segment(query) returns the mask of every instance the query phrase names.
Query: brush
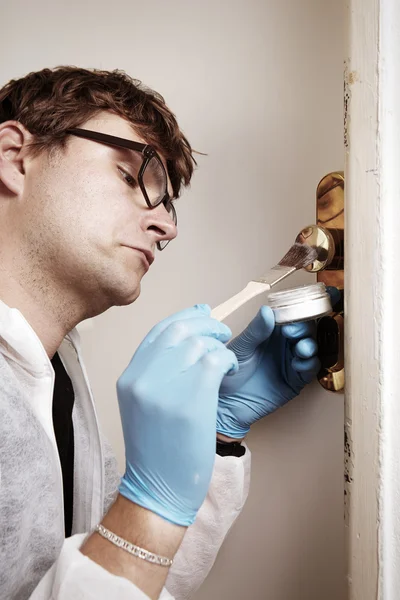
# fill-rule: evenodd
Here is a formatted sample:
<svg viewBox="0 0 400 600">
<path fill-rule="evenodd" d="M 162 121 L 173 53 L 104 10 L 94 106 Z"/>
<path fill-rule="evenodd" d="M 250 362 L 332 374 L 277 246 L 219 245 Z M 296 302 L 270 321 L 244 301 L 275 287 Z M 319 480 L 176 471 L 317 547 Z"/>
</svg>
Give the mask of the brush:
<svg viewBox="0 0 400 600">
<path fill-rule="evenodd" d="M 268 291 L 275 285 L 290 275 L 297 270 L 308 266 L 315 261 L 318 255 L 317 250 L 310 246 L 295 242 L 279 263 L 271 269 L 265 275 L 258 279 L 250 281 L 243 290 L 218 306 L 212 310 L 211 316 L 217 320 L 222 321 L 244 304 L 253 298 Z"/>
</svg>

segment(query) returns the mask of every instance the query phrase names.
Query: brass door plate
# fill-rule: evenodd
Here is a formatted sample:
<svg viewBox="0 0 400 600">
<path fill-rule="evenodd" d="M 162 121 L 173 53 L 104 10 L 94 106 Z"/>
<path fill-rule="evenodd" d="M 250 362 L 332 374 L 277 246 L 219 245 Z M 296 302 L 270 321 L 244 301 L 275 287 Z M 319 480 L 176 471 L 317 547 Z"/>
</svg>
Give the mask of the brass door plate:
<svg viewBox="0 0 400 600">
<path fill-rule="evenodd" d="M 344 357 L 344 325 L 343 302 L 344 278 L 344 172 L 332 172 L 323 177 L 317 186 L 316 199 L 317 225 L 327 230 L 333 237 L 335 249 L 333 257 L 325 269 L 317 272 L 317 280 L 324 283 L 328 286 L 336 286 L 341 292 L 341 300 L 334 308 L 334 312 L 320 320 L 318 326 L 318 336 L 320 345 L 324 340 L 329 342 L 329 336 L 335 340 L 336 352 L 329 356 L 322 357 L 322 367 L 318 377 L 320 384 L 327 390 L 343 393 L 345 380 Z"/>
<path fill-rule="evenodd" d="M 344 176 L 343 172 L 332 172 L 322 178 L 317 187 L 316 200 L 316 209 L 317 215 L 316 224 L 305 227 L 297 236 L 296 242 L 308 245 L 317 251 L 316 259 L 305 269 L 310 272 L 317 273 L 317 280 L 328 286 L 333 286 L 340 290 L 340 299 L 333 307 L 333 312 L 318 321 L 317 338 L 322 367 L 318 377 L 320 384 L 327 390 L 338 392 L 344 392 L 344 327 L 343 304 L 344 272 Z"/>
</svg>

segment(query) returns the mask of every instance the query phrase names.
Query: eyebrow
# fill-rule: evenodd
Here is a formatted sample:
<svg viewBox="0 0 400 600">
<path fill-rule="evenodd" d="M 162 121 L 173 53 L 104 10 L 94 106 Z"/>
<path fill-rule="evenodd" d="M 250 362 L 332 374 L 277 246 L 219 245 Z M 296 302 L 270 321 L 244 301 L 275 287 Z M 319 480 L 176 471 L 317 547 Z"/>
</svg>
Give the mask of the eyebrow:
<svg viewBox="0 0 400 600">
<path fill-rule="evenodd" d="M 138 151 L 134 151 L 130 149 L 109 145 L 110 148 L 114 150 L 119 154 L 124 157 L 127 163 L 136 166 L 139 170 L 143 159 L 143 155 Z"/>
</svg>

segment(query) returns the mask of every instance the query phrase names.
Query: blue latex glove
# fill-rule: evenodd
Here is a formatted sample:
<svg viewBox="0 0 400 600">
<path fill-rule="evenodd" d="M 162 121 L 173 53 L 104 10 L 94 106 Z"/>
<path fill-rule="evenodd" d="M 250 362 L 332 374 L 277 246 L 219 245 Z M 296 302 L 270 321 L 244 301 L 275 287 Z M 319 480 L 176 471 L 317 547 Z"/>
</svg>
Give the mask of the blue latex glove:
<svg viewBox="0 0 400 600">
<path fill-rule="evenodd" d="M 198 305 L 167 318 L 154 327 L 138 348 L 129 365 L 117 382 L 117 390 L 125 443 L 126 459 L 126 471 L 121 481 L 119 491 L 123 496 L 176 524 L 186 526 L 192 523 L 207 493 L 215 459 L 216 433 L 215 428 L 219 389 L 223 377 L 230 371 L 238 371 L 237 357 L 224 345 L 231 337 L 231 330 L 227 326 L 210 317 L 210 306 Z"/>
<path fill-rule="evenodd" d="M 255 318 L 243 332 L 227 346 L 236 354 L 239 365 L 239 371 L 231 377 L 224 379 L 221 386 L 217 417 L 217 431 L 231 438 L 238 439 L 244 438 L 253 423 L 276 410 L 298 395 L 305 385 L 313 380 L 320 367 L 320 362 L 317 356 L 317 345 L 315 339 L 316 325 L 315 321 L 303 322 L 281 326 L 275 326 L 274 315 L 269 307 L 263 306 Z M 327 288 L 332 300 L 333 305 L 338 301 L 340 294 L 336 288 Z"/>
</svg>

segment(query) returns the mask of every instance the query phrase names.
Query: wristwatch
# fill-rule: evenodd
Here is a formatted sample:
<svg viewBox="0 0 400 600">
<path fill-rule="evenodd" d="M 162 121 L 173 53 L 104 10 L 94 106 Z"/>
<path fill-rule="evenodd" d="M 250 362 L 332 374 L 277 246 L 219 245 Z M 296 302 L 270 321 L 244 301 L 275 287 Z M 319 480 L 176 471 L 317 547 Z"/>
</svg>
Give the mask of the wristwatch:
<svg viewBox="0 0 400 600">
<path fill-rule="evenodd" d="M 225 457 L 230 456 L 240 457 L 244 455 L 246 451 L 245 447 L 241 445 L 241 442 L 230 442 L 222 441 L 217 438 L 216 447 L 216 453 L 221 456 Z"/>
</svg>

